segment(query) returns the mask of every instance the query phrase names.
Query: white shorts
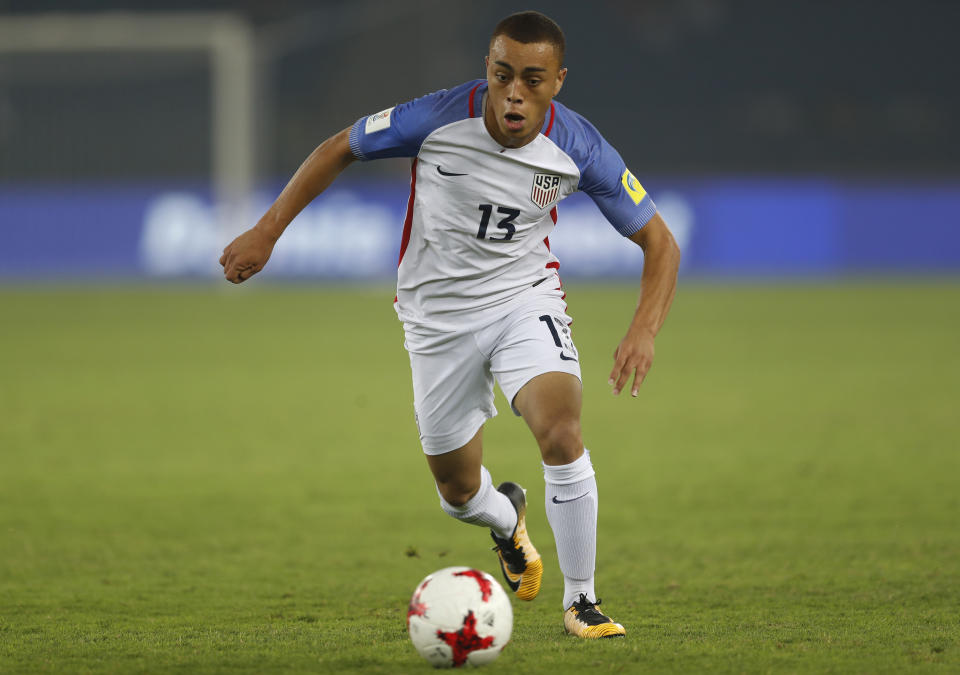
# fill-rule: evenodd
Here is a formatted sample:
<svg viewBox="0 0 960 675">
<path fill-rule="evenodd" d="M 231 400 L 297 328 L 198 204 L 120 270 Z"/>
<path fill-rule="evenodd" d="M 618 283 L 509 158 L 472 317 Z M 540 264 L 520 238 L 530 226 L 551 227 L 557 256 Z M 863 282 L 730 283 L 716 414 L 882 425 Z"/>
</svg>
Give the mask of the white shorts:
<svg viewBox="0 0 960 675">
<path fill-rule="evenodd" d="M 581 379 L 579 357 L 573 342 L 570 327 L 572 320 L 566 313 L 566 303 L 559 297 L 539 295 L 531 298 L 497 319 L 483 325 L 459 330 L 443 330 L 405 323 L 405 345 L 410 357 L 413 381 L 415 411 L 423 451 L 429 455 L 439 455 L 464 446 L 485 422 L 496 415 L 493 386 L 495 379 L 512 407 L 515 396 L 524 385 L 538 375 L 555 371 L 569 373 Z"/>
</svg>

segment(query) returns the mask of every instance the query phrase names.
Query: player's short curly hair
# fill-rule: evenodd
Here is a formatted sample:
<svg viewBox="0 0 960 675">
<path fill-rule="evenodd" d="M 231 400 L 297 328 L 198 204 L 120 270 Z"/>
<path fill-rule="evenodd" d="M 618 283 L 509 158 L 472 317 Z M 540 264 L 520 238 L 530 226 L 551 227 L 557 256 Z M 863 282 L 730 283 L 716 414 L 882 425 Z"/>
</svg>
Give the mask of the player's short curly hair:
<svg viewBox="0 0 960 675">
<path fill-rule="evenodd" d="M 522 43 L 546 42 L 553 45 L 557 53 L 561 65 L 563 64 L 565 52 L 565 35 L 557 23 L 542 13 L 535 11 L 523 11 L 508 16 L 500 21 L 494 29 L 490 39 L 491 44 L 496 37 L 502 35 Z"/>
</svg>

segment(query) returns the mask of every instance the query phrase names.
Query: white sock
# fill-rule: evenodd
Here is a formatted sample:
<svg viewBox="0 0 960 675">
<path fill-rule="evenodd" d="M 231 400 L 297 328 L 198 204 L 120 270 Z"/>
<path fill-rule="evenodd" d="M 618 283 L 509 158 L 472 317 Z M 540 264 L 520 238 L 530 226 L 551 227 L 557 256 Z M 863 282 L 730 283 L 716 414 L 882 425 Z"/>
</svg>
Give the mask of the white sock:
<svg viewBox="0 0 960 675">
<path fill-rule="evenodd" d="M 516 510 L 508 497 L 494 489 L 490 473 L 485 467 L 481 466 L 481 486 L 477 493 L 466 503 L 461 506 L 455 506 L 450 504 L 440 495 L 441 506 L 445 512 L 456 519 L 476 525 L 490 528 L 498 537 L 505 538 L 511 537 L 517 524 L 518 519 Z"/>
<path fill-rule="evenodd" d="M 572 463 L 560 466 L 543 465 L 546 485 L 545 497 L 546 513 L 555 538 L 559 564 L 564 577 L 563 610 L 569 608 L 582 592 L 592 603 L 596 601 L 594 586 L 596 547 L 598 494 L 594 471 L 588 452 L 585 448 L 584 454 Z"/>
</svg>

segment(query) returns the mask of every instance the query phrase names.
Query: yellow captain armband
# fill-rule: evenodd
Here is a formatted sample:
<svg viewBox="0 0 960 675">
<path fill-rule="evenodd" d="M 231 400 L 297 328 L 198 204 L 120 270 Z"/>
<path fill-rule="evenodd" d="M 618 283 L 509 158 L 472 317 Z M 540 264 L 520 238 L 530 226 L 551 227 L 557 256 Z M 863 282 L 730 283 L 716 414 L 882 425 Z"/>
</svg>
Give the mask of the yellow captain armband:
<svg viewBox="0 0 960 675">
<path fill-rule="evenodd" d="M 647 195 L 646 191 L 637 179 L 632 174 L 628 169 L 625 170 L 621 178 L 621 182 L 630 197 L 635 204 L 639 205 L 640 201 Z"/>
</svg>

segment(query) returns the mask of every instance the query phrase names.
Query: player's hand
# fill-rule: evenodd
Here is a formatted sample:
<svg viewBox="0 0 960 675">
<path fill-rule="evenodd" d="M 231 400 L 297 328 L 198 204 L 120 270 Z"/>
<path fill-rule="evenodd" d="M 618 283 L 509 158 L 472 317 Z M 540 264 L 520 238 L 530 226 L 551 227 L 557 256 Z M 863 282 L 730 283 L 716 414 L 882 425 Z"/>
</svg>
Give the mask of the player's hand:
<svg viewBox="0 0 960 675">
<path fill-rule="evenodd" d="M 629 382 L 632 376 L 631 396 L 635 397 L 652 364 L 654 353 L 654 335 L 650 330 L 642 328 L 632 327 L 618 346 L 614 354 L 614 366 L 608 382 L 613 388 L 613 394 L 618 395 Z"/>
<path fill-rule="evenodd" d="M 219 262 L 224 267 L 224 275 L 227 280 L 235 284 L 242 283 L 261 270 L 270 258 L 276 240 L 266 235 L 256 228 L 252 228 L 237 237 L 225 248 Z"/>
</svg>

